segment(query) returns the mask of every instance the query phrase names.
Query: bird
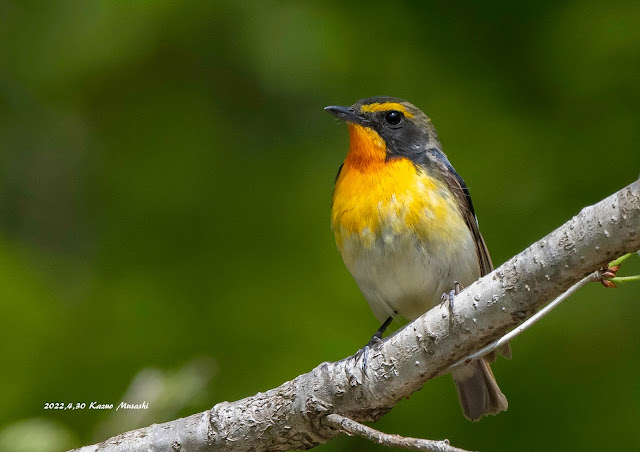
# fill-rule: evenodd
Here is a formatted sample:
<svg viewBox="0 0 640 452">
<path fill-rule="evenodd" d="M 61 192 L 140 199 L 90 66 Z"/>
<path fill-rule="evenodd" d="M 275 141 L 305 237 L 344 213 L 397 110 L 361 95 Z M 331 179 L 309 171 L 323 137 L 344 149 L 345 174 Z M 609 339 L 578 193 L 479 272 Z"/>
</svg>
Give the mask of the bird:
<svg viewBox="0 0 640 452">
<path fill-rule="evenodd" d="M 326 111 L 347 123 L 349 134 L 349 148 L 336 176 L 331 205 L 331 224 L 337 246 L 347 267 L 376 317 L 382 324 L 369 343 L 379 338 L 394 318 L 414 320 L 447 297 L 452 288 L 469 285 L 494 269 L 488 249 L 482 236 L 467 185 L 448 160 L 430 118 L 413 104 L 396 97 L 378 96 L 359 100 L 351 106 L 327 106 Z M 452 374 L 464 416 L 475 422 L 487 414 L 496 414 L 508 408 L 508 402 L 498 385 L 489 364 L 496 358 L 494 353 L 453 369 Z M 511 354 L 508 344 L 500 353 L 510 358 Z"/>
</svg>

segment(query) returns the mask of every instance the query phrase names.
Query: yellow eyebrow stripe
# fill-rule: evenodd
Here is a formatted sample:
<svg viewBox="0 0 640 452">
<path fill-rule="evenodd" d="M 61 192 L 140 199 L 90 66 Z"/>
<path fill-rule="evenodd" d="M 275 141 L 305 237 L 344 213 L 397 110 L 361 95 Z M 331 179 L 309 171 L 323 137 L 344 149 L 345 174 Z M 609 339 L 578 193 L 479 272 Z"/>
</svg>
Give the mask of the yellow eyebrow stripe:
<svg viewBox="0 0 640 452">
<path fill-rule="evenodd" d="M 414 115 L 409 112 L 404 105 L 394 102 L 386 102 L 384 103 L 374 103 L 362 106 L 361 108 L 363 112 L 373 112 L 393 110 L 397 110 L 402 112 L 407 118 L 412 118 Z"/>
</svg>

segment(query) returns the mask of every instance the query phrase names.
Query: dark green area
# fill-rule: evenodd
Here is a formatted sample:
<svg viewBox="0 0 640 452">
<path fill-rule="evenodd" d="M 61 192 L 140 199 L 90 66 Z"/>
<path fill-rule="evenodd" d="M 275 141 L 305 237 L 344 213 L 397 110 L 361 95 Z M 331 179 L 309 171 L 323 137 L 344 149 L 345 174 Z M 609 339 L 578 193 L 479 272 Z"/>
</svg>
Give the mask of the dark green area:
<svg viewBox="0 0 640 452">
<path fill-rule="evenodd" d="M 329 207 L 334 175 L 347 150 L 347 129 L 322 110 L 325 105 L 349 104 L 364 96 L 389 95 L 407 98 L 431 116 L 450 160 L 467 181 L 494 263 L 500 264 L 580 211 L 637 178 L 640 170 L 640 3 L 624 1 L 463 2 L 205 2 L 147 1 L 11 1 L 0 3 L 0 297 L 0 428 L 26 418 L 44 418 L 75 434 L 72 446 L 103 439 L 94 429 L 113 413 L 43 411 L 44 402 L 118 402 L 138 371 L 151 367 L 173 371 L 202 355 L 215 359 L 217 371 L 205 391 L 173 415 L 196 413 L 224 400 L 233 400 L 267 390 L 325 361 L 343 358 L 362 346 L 378 326 L 336 250 L 329 224 Z M 638 285 L 608 291 L 594 283 L 512 344 L 514 360 L 497 362 L 494 371 L 511 405 L 508 412 L 474 424 L 463 419 L 450 377 L 435 379 L 375 425 L 384 431 L 433 439 L 448 438 L 457 446 L 483 451 L 624 450 L 637 446 L 636 430 L 640 416 L 640 349 Z M 317 450 L 387 450 L 346 436 Z M 637 257 L 623 267 L 623 275 L 640 272 Z M 170 420 L 150 406 L 149 423 Z"/>
</svg>

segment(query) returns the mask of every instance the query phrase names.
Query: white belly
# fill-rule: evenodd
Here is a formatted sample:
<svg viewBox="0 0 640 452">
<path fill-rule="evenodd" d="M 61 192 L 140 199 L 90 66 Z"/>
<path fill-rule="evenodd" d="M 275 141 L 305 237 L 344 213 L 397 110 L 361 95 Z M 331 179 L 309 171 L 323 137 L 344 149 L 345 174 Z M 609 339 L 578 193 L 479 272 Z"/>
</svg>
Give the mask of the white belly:
<svg viewBox="0 0 640 452">
<path fill-rule="evenodd" d="M 453 289 L 456 280 L 466 287 L 480 277 L 480 271 L 476 248 L 469 230 L 463 237 L 454 243 L 448 242 L 421 241 L 413 234 L 407 233 L 379 238 L 370 246 L 363 246 L 363 240 L 355 234 L 343 241 L 343 259 L 369 304 L 375 316 L 382 322 L 390 316 L 400 316 L 411 320 L 416 318 L 441 301 L 442 294 Z"/>
</svg>

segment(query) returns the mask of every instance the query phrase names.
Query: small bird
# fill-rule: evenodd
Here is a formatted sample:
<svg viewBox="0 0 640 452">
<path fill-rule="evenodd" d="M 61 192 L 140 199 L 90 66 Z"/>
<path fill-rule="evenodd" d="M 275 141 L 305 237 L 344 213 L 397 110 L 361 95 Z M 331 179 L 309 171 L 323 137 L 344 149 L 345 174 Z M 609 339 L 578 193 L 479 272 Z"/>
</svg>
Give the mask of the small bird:
<svg viewBox="0 0 640 452">
<path fill-rule="evenodd" d="M 331 209 L 332 230 L 343 260 L 382 326 L 371 339 L 380 338 L 392 319 L 397 317 L 413 320 L 440 302 L 443 295 L 459 284 L 466 286 L 492 270 L 492 263 L 484 240 L 480 232 L 468 188 L 445 155 L 430 119 L 419 109 L 407 101 L 392 97 L 373 97 L 360 100 L 350 107 L 328 106 L 324 110 L 347 122 L 350 138 L 348 153 L 336 176 Z M 486 414 L 496 414 L 507 409 L 507 400 L 499 388 L 489 365 L 496 356 L 487 356 L 452 370 L 452 374 L 464 415 L 474 422 Z M 508 346 L 500 352 L 510 358 Z"/>
</svg>

